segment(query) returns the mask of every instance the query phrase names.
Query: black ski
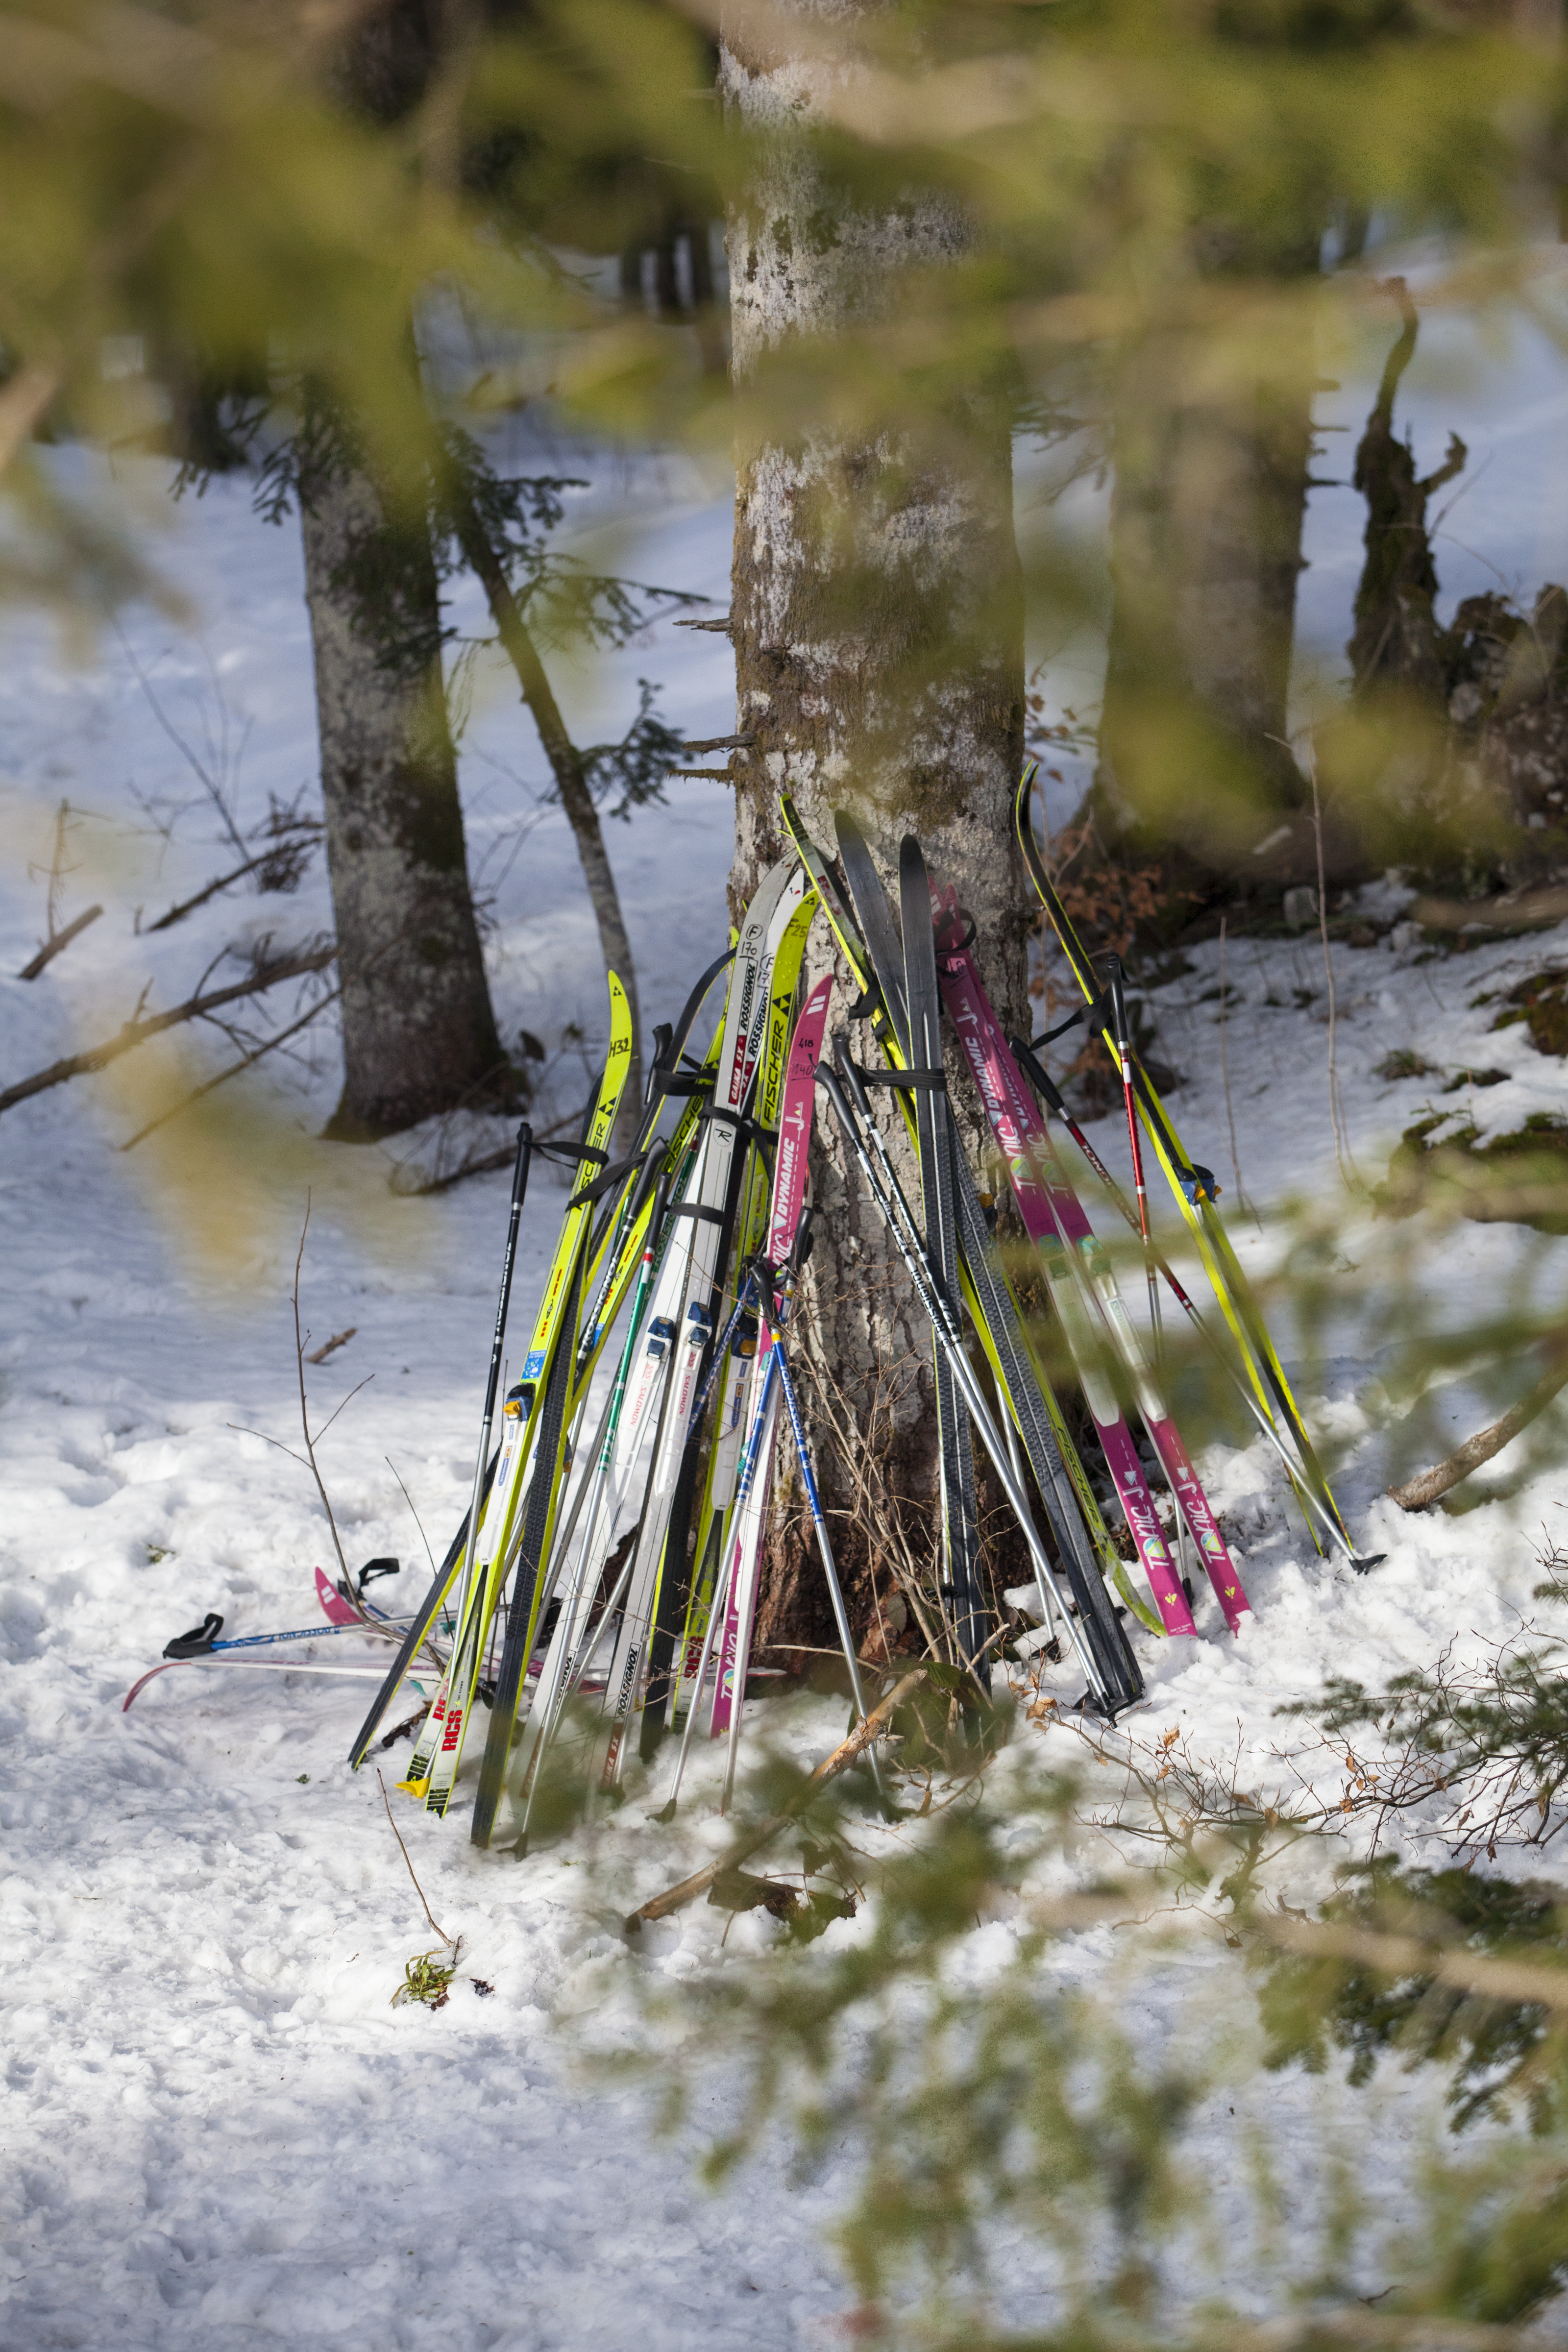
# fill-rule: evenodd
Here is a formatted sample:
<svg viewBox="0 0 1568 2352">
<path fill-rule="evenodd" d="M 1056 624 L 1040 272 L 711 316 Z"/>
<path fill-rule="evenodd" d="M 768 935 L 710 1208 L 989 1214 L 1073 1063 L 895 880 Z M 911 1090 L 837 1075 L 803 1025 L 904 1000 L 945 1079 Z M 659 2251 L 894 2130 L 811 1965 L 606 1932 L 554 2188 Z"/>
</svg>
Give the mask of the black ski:
<svg viewBox="0 0 1568 2352">
<path fill-rule="evenodd" d="M 929 879 L 918 840 L 907 834 L 900 844 L 900 879 L 909 1059 L 900 1082 L 912 1087 L 927 1255 L 955 1322 L 960 1317 L 957 1234 L 954 1212 L 955 1144 L 946 1089 Z M 944 1605 L 965 1661 L 975 1661 L 978 1678 L 989 1689 L 990 1669 L 979 1569 L 978 1516 L 968 1417 L 962 1408 L 949 1359 L 939 1347 L 934 1356 L 944 1535 Z"/>
<path fill-rule="evenodd" d="M 955 1183 L 959 1243 L 969 1280 L 1017 1417 L 1020 1438 L 1051 1528 L 1077 1610 L 1105 1688 L 1119 1709 L 1136 1702 L 1144 1693 L 1142 1673 L 1098 1567 L 1026 1342 L 1019 1313 L 970 1169 L 960 1155 Z M 876 984 L 900 1058 L 909 1059 L 902 963 L 886 898 L 863 835 L 847 812 L 837 812 L 835 822 L 840 859 L 871 969 L 866 985 Z"/>
</svg>

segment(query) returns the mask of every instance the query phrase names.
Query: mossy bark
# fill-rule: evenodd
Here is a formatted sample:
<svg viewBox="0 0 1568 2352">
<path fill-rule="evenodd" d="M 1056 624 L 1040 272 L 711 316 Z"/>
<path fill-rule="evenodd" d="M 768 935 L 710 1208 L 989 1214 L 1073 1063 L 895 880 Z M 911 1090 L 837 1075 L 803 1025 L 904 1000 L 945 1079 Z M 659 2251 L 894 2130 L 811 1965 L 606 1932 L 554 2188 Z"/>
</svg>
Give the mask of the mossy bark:
<svg viewBox="0 0 1568 2352">
<path fill-rule="evenodd" d="M 339 1140 L 370 1139 L 462 1105 L 506 1096 L 513 1084 L 497 1034 L 468 878 L 457 770 L 443 688 L 437 581 L 423 515 L 391 517 L 374 482 L 341 436 L 321 433 L 300 466 L 299 489 L 314 656 L 327 848 L 342 976 L 343 1091 L 326 1134 Z"/>
<path fill-rule="evenodd" d="M 947 197 L 918 190 L 873 205 L 837 184 L 799 126 L 810 117 L 812 68 L 793 60 L 755 62 L 726 47 L 720 67 L 722 96 L 757 138 L 756 172 L 728 228 L 733 367 L 741 410 L 731 609 L 740 733 L 751 740 L 735 759 L 736 846 L 731 900 L 737 910 L 785 843 L 777 815 L 780 792 L 792 793 L 816 840 L 832 855 L 836 806 L 852 809 L 895 893 L 900 837 L 917 833 L 935 877 L 954 882 L 976 924 L 981 967 L 1005 1020 L 1024 1019 L 1029 910 L 1009 815 L 1023 749 L 1022 589 L 1013 522 L 1009 409 L 998 388 L 975 383 L 918 413 L 891 406 L 845 432 L 814 421 L 813 341 L 833 338 L 839 369 L 855 336 L 876 337 L 930 275 L 963 262 L 971 249 L 967 221 Z M 936 1459 L 928 1330 L 824 1108 L 813 1160 L 816 1236 L 798 1315 L 799 1345 L 811 1356 L 805 1391 L 826 1382 L 858 1423 L 912 1557 L 929 1567 L 936 1540 Z M 832 1627 L 786 1444 L 783 1448 L 758 1630 L 759 1657 L 795 1643 L 833 1645 Z M 857 1631 L 874 1641 L 892 1563 L 850 1459 L 816 1411 L 811 1430 Z M 831 961 L 831 939 L 819 918 L 807 961 L 808 982 Z M 853 992 L 845 983 L 834 1000 L 833 1026 L 847 1020 Z M 868 1030 L 851 1028 L 856 1053 L 877 1060 Z M 969 1145 L 976 1140 L 973 1104 L 963 1105 Z"/>
<path fill-rule="evenodd" d="M 1286 739 L 1297 590 L 1312 443 L 1311 404 L 1315 378 L 1310 318 L 1304 301 L 1281 299 L 1276 321 L 1257 322 L 1244 350 L 1187 327 L 1150 332 L 1121 357 L 1112 394 L 1111 614 L 1094 808 L 1105 845 L 1140 855 L 1178 845 L 1205 868 L 1226 869 L 1303 792 Z M 1306 284 L 1312 250 L 1268 257 L 1289 289 Z"/>
</svg>

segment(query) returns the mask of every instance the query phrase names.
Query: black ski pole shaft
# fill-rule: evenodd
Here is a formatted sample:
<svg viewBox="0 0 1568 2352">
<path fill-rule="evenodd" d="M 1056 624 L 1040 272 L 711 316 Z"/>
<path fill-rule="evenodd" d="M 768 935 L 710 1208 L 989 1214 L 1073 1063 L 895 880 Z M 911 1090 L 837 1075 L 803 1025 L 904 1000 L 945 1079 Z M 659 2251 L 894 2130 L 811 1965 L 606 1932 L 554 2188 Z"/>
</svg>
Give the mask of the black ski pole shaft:
<svg viewBox="0 0 1568 2352">
<path fill-rule="evenodd" d="M 945 1300 L 924 1261 L 924 1251 L 906 1239 L 868 1148 L 860 1118 L 853 1109 L 837 1074 L 819 1063 L 817 1072 L 877 1206 L 914 1284 L 921 1306 L 952 1365 L 957 1383 L 1019 1524 L 1041 1587 L 1054 1597 L 1092 1695 L 1108 1717 L 1117 1711 L 1108 1683 L 1057 1588 L 1055 1575 L 1035 1527 L 1024 1492 L 1016 1481 L 1004 1442 L 995 1428 Z M 851 1064 L 848 1073 L 863 1104 L 865 1097 Z M 867 1116 L 865 1125 L 875 1129 L 875 1122 Z"/>
<path fill-rule="evenodd" d="M 1159 1296 L 1133 1081 L 1132 1045 L 1126 1008 L 1123 967 L 1119 956 L 1105 959 L 1117 1056 L 1120 1063 L 1126 1118 L 1129 1131 L 1140 1234 L 1142 1242 L 1152 1337 L 1157 1365 L 1163 1354 Z"/>
<path fill-rule="evenodd" d="M 521 1215 L 526 1194 L 533 1143 L 531 1126 L 525 1120 L 519 1127 L 503 1263 L 468 1527 L 468 1538 L 458 1589 L 456 1621 L 461 1623 L 475 1558 L 482 1513 L 482 1486 L 489 1458 L 495 1405 L 504 1361 L 504 1344 Z"/>
</svg>

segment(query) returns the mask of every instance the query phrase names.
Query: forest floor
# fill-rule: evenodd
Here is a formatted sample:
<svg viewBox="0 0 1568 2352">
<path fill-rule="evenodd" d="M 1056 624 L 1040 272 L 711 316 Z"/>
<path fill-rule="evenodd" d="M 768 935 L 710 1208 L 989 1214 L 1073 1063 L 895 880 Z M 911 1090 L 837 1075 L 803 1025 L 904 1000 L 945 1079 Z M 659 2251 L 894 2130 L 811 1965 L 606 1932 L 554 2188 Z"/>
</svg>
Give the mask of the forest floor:
<svg viewBox="0 0 1568 2352">
<path fill-rule="evenodd" d="M 209 1608 L 233 1634 L 310 1622 L 327 1529 L 293 1444 L 299 1400 L 289 1295 L 307 1186 L 314 1201 L 300 1295 L 313 1345 L 353 1328 L 310 1384 L 323 1417 L 366 1375 L 322 1451 L 351 1559 L 402 1558 L 393 1604 L 416 1600 L 429 1571 L 399 1476 L 437 1544 L 465 1507 L 505 1209 L 504 1175 L 410 1199 L 387 1186 L 405 1147 L 351 1151 L 310 1140 L 331 1100 L 331 1052 L 266 1082 L 293 1139 L 268 1182 L 195 1144 L 117 1151 L 153 1098 L 137 1077 L 80 1079 L 6 1113 L 0 1140 L 0 1623 L 5 1663 L 0 1814 L 5 1825 L 0 2335 L 10 2347 L 380 2347 L 830 2346 L 853 2300 L 823 2234 L 847 2190 L 842 2150 L 795 2180 L 780 2147 L 710 2194 L 693 2166 L 735 2093 L 720 2065 L 673 2140 L 654 2137 L 644 2075 L 579 2073 L 568 2016 L 629 2032 L 643 1991 L 708 1966 L 754 1966 L 775 1924 L 699 1906 L 626 1947 L 617 1916 L 713 1850 L 710 1773 L 670 1827 L 635 1786 L 593 1871 L 570 1842 L 521 1864 L 470 1849 L 461 1803 L 444 1825 L 405 1805 L 396 1816 L 435 1917 L 464 1944 L 461 1979 L 441 2011 L 391 2005 L 406 1959 L 431 1941 L 373 1774 L 343 1766 L 363 1689 L 313 1673 L 175 1669 L 121 1712 L 132 1681 Z M 1445 1651 L 1476 1661 L 1552 1609 L 1530 1596 L 1564 1526 L 1568 1476 L 1523 1443 L 1463 1490 L 1463 1509 L 1405 1517 L 1383 1489 L 1501 1408 L 1459 1380 L 1435 1384 L 1415 1433 L 1397 1376 L 1415 1315 L 1433 1337 L 1517 1299 L 1542 1312 L 1563 1292 L 1563 1245 L 1519 1226 L 1373 1220 L 1341 1181 L 1330 1115 L 1324 950 L 1314 934 L 1229 941 L 1222 1044 L 1217 942 L 1153 996 L 1183 1137 L 1224 1179 L 1237 1247 L 1260 1278 L 1309 1254 L 1329 1285 L 1322 1314 L 1279 1328 L 1352 1529 L 1384 1563 L 1364 1579 L 1317 1555 L 1262 1444 L 1216 1433 L 1200 1466 L 1235 1540 L 1254 1613 L 1232 1640 L 1205 1596 L 1195 1643 L 1137 1638 L 1149 1698 L 1111 1738 L 1152 1746 L 1168 1731 L 1240 1787 L 1338 1796 L 1344 1763 L 1281 1710 L 1346 1675 L 1374 1687 Z M 17 972 L 37 945 L 57 804 L 79 810 L 60 920 L 101 898 L 110 910 L 36 982 L 5 986 L 6 1082 L 118 1027 L 145 978 L 171 1003 L 232 942 L 306 938 L 329 917 L 320 867 L 292 897 L 225 896 L 155 938 L 145 924 L 223 867 L 215 814 L 147 696 L 255 818 L 311 774 L 308 648 L 295 547 L 220 485 L 166 542 L 165 560 L 204 614 L 204 640 L 143 614 L 79 669 L 42 625 L 15 627 L 0 667 L 0 745 L 13 855 L 0 872 L 0 970 Z M 1461 1108 L 1492 1135 L 1564 1108 L 1563 1069 L 1483 1004 L 1563 951 L 1561 933 L 1434 955 L 1406 925 L 1360 949 L 1336 944 L 1334 1051 L 1353 1171 L 1371 1182 L 1423 1110 Z M 601 1020 L 593 931 L 563 823 L 517 786 L 540 770 L 502 686 L 479 697 L 466 749 L 471 856 L 493 895 L 489 950 L 502 1025 L 542 1036 L 559 1110 L 570 1110 Z M 1354 2095 L 1334 2075 L 1216 2092 L 1199 2113 L 1193 2159 L 1240 2194 L 1266 2127 L 1288 2192 L 1309 2198 L 1332 2148 L 1374 2156 L 1375 2199 L 1397 2221 L 1437 2121 L 1437 2085 L 1397 2084 Z M 718 786 L 690 782 L 612 837 L 650 1022 L 668 1016 L 722 940 L 730 809 Z M 647 667 L 692 736 L 731 725 L 723 641 L 672 630 L 572 688 L 583 731 Z M 1208 2000 L 1244 2005 L 1217 1922 L 1202 1916 L 1172 1968 L 1123 1989 L 1134 2036 L 1163 2042 Z M 659 543 L 667 576 L 723 595 L 724 517 L 683 486 Z M 795 1756 L 819 1756 L 843 1728 L 841 1706 L 807 1696 L 748 1709 Z M 546 1177 L 529 1198 L 513 1312 L 529 1313 L 564 1194 Z M 1028 2250 L 1003 2233 L 995 2291 L 1015 2319 L 1039 2289 Z M 1058 1964 L 1074 1982 L 1115 1979 L 1115 1930 L 1076 1936 Z M 1297 1904 L 1321 1893 L 1334 1853 L 1312 1849 L 1279 1883 Z M 1239 2233 L 1215 2280 L 1243 2304 L 1262 2292 Z M 129 793 L 190 803 L 165 842 Z M 1405 1851 L 1435 1853 L 1430 1815 L 1392 1832 Z M 1108 1117 L 1093 1138 L 1120 1170 L 1126 1136 Z M 1377 1075 L 1395 1049 L 1431 1066 L 1403 1080 Z M 1386 923 L 1401 894 L 1380 884 L 1361 911 Z M 1072 1734 L 1046 1727 L 1020 1737 L 1076 1757 Z M 976 1926 L 975 1966 L 1016 1931 Z M 867 1932 L 866 1914 L 830 1927 L 823 1949 Z"/>
</svg>

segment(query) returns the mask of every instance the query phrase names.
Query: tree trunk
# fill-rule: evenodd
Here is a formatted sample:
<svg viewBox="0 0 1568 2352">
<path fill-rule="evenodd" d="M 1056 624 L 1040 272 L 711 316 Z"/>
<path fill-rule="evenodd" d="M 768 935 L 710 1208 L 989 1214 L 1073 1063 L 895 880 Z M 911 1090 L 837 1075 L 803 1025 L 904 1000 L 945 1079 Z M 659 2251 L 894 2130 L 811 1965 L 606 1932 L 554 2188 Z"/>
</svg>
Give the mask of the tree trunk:
<svg viewBox="0 0 1568 2352">
<path fill-rule="evenodd" d="M 1416 349 L 1418 317 L 1403 279 L 1394 278 L 1387 288 L 1399 304 L 1403 328 L 1385 364 L 1376 402 L 1356 451 L 1353 480 L 1367 503 L 1363 566 L 1355 598 L 1353 634 L 1346 648 L 1352 668 L 1352 692 L 1358 700 L 1393 687 L 1436 712 L 1445 705 L 1445 685 L 1435 610 L 1438 583 L 1426 519 L 1429 497 L 1462 471 L 1468 454 L 1463 441 L 1451 433 L 1446 463 L 1425 478 L 1417 478 L 1413 451 L 1394 431 L 1394 408 L 1399 383 Z"/>
<path fill-rule="evenodd" d="M 1113 600 L 1095 798 L 1102 835 L 1145 848 L 1178 843 L 1205 866 L 1225 867 L 1279 808 L 1299 804 L 1301 781 L 1285 740 L 1296 598 L 1311 444 L 1312 353 L 1306 330 L 1271 339 L 1268 374 L 1258 365 L 1220 392 L 1201 381 L 1196 336 L 1152 335 L 1125 362 L 1112 414 L 1115 475 L 1110 537 Z"/>
<path fill-rule="evenodd" d="M 462 1105 L 510 1097 L 515 1084 L 498 1039 L 468 886 L 457 772 L 442 681 L 437 583 L 424 517 L 390 518 L 376 486 L 342 434 L 315 420 L 302 435 L 300 497 L 315 669 L 327 845 L 342 978 L 343 1093 L 325 1133 L 342 1141 L 370 1139 Z"/>
<path fill-rule="evenodd" d="M 638 995 L 633 958 L 598 814 L 588 784 L 582 756 L 570 736 L 522 611 L 470 494 L 458 483 L 449 491 L 458 535 L 466 560 L 483 586 L 497 631 L 540 735 L 574 836 L 595 916 L 606 971 L 615 971 L 627 995 L 632 1028 L 632 1048 L 617 1131 L 628 1144 L 640 1118 L 643 1089 Z"/>
<path fill-rule="evenodd" d="M 886 876 L 896 877 L 900 836 L 916 831 L 936 877 L 954 882 L 976 925 L 981 968 L 1005 1021 L 1024 1018 L 1028 914 L 1009 813 L 1023 748 L 1022 582 L 1013 528 L 1009 414 L 994 389 L 979 385 L 918 418 L 890 415 L 844 438 L 831 428 L 781 432 L 775 421 L 740 429 L 731 615 L 738 687 L 737 841 L 731 901 L 737 911 L 783 847 L 777 795 L 792 792 L 816 839 L 833 855 L 835 806 L 852 808 Z M 830 1122 L 819 1127 L 812 1167 L 819 1215 L 796 1322 L 803 1391 L 855 1625 L 862 1640 L 881 1638 L 879 1605 L 900 1545 L 929 1576 L 939 1538 L 930 1334 Z M 763 366 L 802 335 L 845 338 L 896 317 L 911 275 L 963 257 L 969 227 L 951 199 L 917 190 L 875 208 L 850 198 L 792 127 L 815 67 L 744 58 L 727 47 L 721 58 L 721 94 L 762 142 L 754 180 L 728 226 L 733 369 L 743 417 Z M 832 1626 L 786 1443 L 782 1444 L 756 1654 L 804 1643 L 832 1646 Z M 807 982 L 830 961 L 831 940 L 819 919 L 807 963 Z M 868 1030 L 854 1029 L 857 1055 L 877 1061 Z M 829 1029 L 847 1016 L 851 996 L 841 983 Z M 959 1104 L 973 1143 L 977 1121 L 972 1097 Z"/>
</svg>

